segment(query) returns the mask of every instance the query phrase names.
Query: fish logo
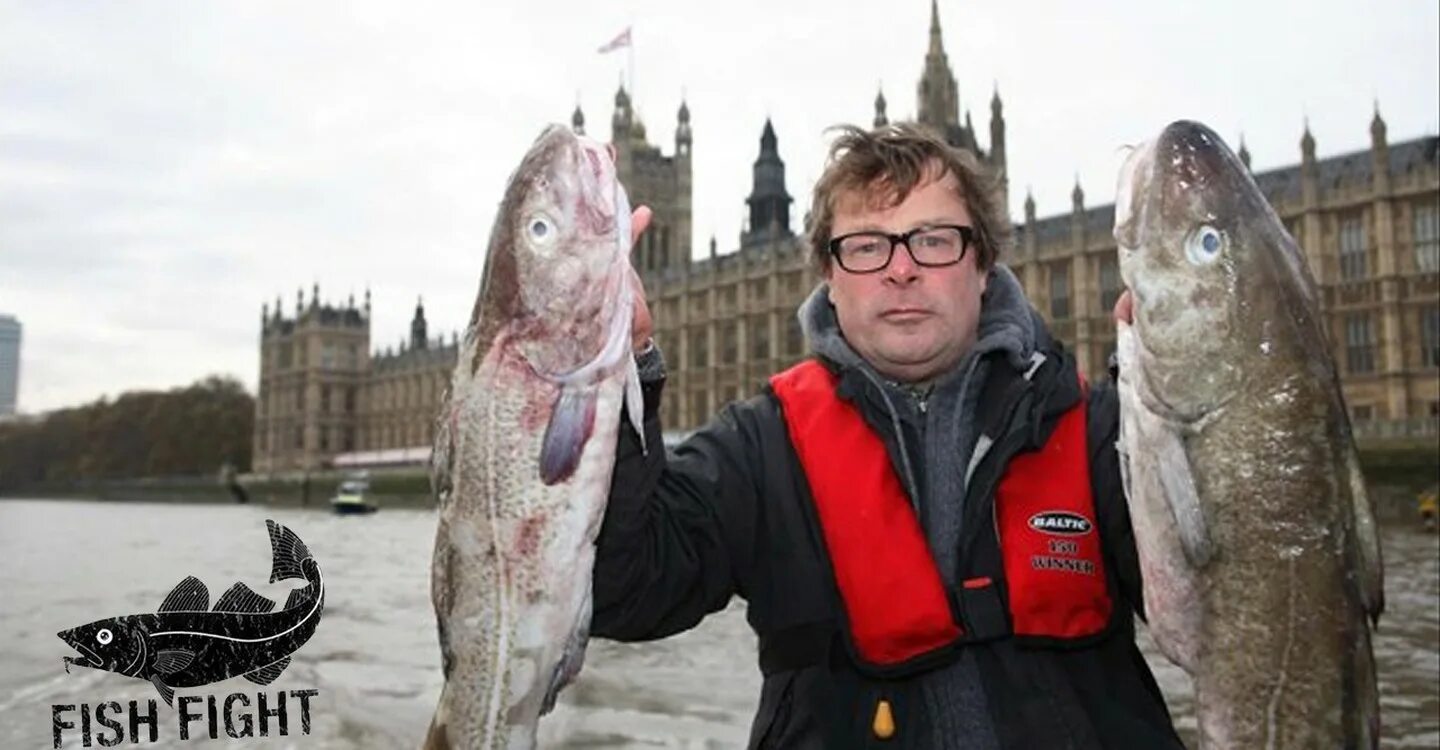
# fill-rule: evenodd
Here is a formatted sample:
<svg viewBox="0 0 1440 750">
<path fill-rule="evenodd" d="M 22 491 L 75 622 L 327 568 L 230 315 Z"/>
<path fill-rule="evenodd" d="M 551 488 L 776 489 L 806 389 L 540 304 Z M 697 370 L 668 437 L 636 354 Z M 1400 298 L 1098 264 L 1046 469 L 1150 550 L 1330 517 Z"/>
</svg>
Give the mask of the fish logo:
<svg viewBox="0 0 1440 750">
<path fill-rule="evenodd" d="M 291 592 L 283 608 L 274 612 L 275 602 L 252 591 L 246 584 L 237 582 L 210 608 L 208 588 L 198 579 L 189 575 L 171 591 L 157 611 L 99 620 L 56 634 L 81 655 L 63 657 L 67 673 L 72 665 L 104 670 L 151 682 L 169 706 L 173 706 L 174 688 L 202 686 L 240 675 L 261 686 L 271 684 L 290 663 L 290 655 L 311 638 L 324 610 L 325 584 L 318 565 L 304 543 L 288 528 L 266 520 L 273 555 L 270 582 L 302 578 L 308 584 Z"/>
<path fill-rule="evenodd" d="M 1069 536 L 1081 536 L 1091 532 L 1092 524 L 1087 518 L 1071 512 L 1063 511 L 1048 511 L 1032 515 L 1028 522 L 1031 528 L 1046 534 Z"/>
</svg>

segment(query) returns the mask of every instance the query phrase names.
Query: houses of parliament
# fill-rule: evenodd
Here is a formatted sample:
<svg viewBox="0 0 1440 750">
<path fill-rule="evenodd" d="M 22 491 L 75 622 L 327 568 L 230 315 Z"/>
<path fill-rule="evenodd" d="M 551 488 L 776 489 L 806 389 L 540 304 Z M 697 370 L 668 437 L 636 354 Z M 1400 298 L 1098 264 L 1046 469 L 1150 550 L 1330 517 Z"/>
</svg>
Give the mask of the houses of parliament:
<svg viewBox="0 0 1440 750">
<path fill-rule="evenodd" d="M 1370 149 L 1321 158 L 1307 126 L 1299 139 L 1300 163 L 1252 175 L 1306 255 L 1322 291 L 1324 310 L 1351 415 L 1361 438 L 1433 436 L 1440 421 L 1440 139 L 1434 136 L 1391 144 L 1378 108 L 1370 124 Z M 762 129 L 745 227 L 736 246 L 721 253 L 713 236 L 704 257 L 694 259 L 691 244 L 692 132 L 688 105 L 679 107 L 671 154 L 653 145 L 623 86 L 616 94 L 610 130 L 620 177 L 634 205 L 647 204 L 655 211 L 652 225 L 632 252 L 632 264 L 640 272 L 669 374 L 661 412 L 667 430 L 688 431 L 706 423 L 724 403 L 756 393 L 770 375 L 800 360 L 807 352 L 794 311 L 820 280 L 790 219 L 792 205 L 776 135 L 768 119 Z M 369 292 L 360 306 L 322 304 L 317 286 L 308 302 L 299 294 L 292 316 L 263 307 L 252 471 L 263 474 L 424 462 L 433 436 L 434 421 L 456 360 L 457 342 L 429 337 L 422 304 L 416 307 L 409 341 L 396 350 L 371 351 Z M 1121 289 L 1113 227 L 1114 205 L 1089 205 L 1077 183 L 1068 212 L 1041 218 L 1028 195 L 1014 246 L 999 257 L 1017 274 L 1030 298 L 1090 378 L 1101 378 L 1114 343 L 1113 305 Z M 990 101 L 989 137 L 983 149 L 967 111 L 962 121 L 958 88 L 944 49 L 938 12 L 933 2 L 928 49 L 917 88 L 916 121 L 936 129 L 954 146 L 970 149 L 1005 175 L 1005 123 L 998 91 Z M 874 125 L 889 122 L 883 93 L 874 99 Z M 586 121 L 577 107 L 571 127 L 583 133 Z M 1238 155 L 1250 165 L 1243 143 Z"/>
</svg>

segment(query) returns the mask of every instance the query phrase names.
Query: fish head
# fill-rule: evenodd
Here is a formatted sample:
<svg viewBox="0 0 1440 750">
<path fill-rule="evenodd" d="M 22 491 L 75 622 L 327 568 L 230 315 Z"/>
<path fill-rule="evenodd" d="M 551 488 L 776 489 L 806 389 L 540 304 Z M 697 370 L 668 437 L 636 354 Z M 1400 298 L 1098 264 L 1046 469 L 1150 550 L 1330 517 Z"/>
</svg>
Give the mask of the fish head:
<svg viewBox="0 0 1440 750">
<path fill-rule="evenodd" d="M 140 676 L 149 651 L 145 644 L 146 632 L 127 618 L 107 618 L 56 633 L 59 637 L 78 652 L 81 656 L 64 658 L 65 665 L 75 665 L 136 676 Z"/>
<path fill-rule="evenodd" d="M 1178 420 L 1193 421 L 1215 411 L 1240 390 L 1266 359 L 1276 357 L 1290 339 L 1281 330 L 1314 304 L 1314 286 L 1297 247 L 1238 157 L 1208 126 L 1181 120 L 1168 126 L 1156 139 L 1134 149 L 1121 170 L 1117 193 L 1115 234 L 1121 274 L 1135 301 L 1132 328 L 1120 334 L 1134 336 L 1137 362 L 1122 363 L 1121 372 L 1138 365 L 1141 396 L 1152 409 Z"/>
<path fill-rule="evenodd" d="M 621 342 L 628 346 L 632 299 L 630 251 L 630 206 L 617 177 L 614 148 L 552 124 L 536 139 L 511 180 L 498 216 L 487 263 L 487 283 L 505 286 L 483 296 L 509 305 L 511 309 L 490 311 L 498 319 L 508 320 L 528 363 L 540 374 L 555 378 L 581 368 Z"/>
</svg>

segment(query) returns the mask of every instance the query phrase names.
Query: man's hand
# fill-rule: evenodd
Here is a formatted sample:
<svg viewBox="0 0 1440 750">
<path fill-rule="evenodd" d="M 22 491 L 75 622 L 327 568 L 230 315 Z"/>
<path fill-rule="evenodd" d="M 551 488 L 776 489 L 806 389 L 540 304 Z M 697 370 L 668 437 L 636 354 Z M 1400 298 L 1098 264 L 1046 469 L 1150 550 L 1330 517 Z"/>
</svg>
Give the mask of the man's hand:
<svg viewBox="0 0 1440 750">
<path fill-rule="evenodd" d="M 632 320 L 632 350 L 638 354 L 650 345 L 653 332 L 653 321 L 646 301 L 642 281 L 631 266 L 631 280 L 635 293 L 634 310 Z M 648 206 L 641 205 L 634 210 L 631 221 L 632 247 L 637 243 L 641 235 L 651 223 L 653 213 Z"/>
<path fill-rule="evenodd" d="M 1118 298 L 1112 313 L 1113 317 L 1117 322 L 1124 323 L 1128 325 L 1133 323 L 1133 301 L 1131 293 L 1128 289 L 1124 289 Z"/>
</svg>

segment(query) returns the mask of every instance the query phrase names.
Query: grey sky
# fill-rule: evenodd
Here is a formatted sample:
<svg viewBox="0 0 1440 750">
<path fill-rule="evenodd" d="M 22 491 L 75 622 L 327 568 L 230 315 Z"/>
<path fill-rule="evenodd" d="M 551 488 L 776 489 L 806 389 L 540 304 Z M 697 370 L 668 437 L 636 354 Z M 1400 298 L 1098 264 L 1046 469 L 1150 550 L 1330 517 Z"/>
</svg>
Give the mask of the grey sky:
<svg viewBox="0 0 1440 750">
<path fill-rule="evenodd" d="M 452 331 L 468 317 L 493 213 L 508 173 L 546 121 L 566 121 L 578 100 L 593 135 L 608 138 L 612 96 L 628 62 L 624 50 L 601 57 L 595 49 L 633 23 L 637 104 L 652 141 L 670 151 L 682 90 L 693 114 L 696 249 L 716 233 L 722 253 L 735 247 L 763 119 L 773 117 L 798 221 L 824 156 L 826 126 L 845 121 L 869 124 L 877 86 L 883 85 L 893 119 L 911 116 L 927 41 L 929 1 L 739 0 L 706 4 L 635 0 L 588 3 L 203 2 L 0 3 L 0 308 L 25 324 L 20 409 L 34 413 L 132 389 L 176 387 L 214 372 L 235 374 L 254 389 L 260 305 L 281 295 L 288 314 L 300 285 L 335 303 L 370 286 L 374 301 L 373 346 L 395 345 L 405 333 L 417 296 L 424 296 L 432 330 Z M 1014 216 L 1031 185 L 1041 216 L 1067 211 L 1077 173 L 1091 205 L 1111 202 L 1120 146 L 1145 139 L 1173 118 L 1200 118 L 1233 141 L 1243 131 L 1257 169 L 1294 163 L 1306 114 L 1322 156 L 1367 147 L 1372 101 L 1378 100 L 1393 141 L 1435 133 L 1440 123 L 1440 5 L 1431 0 L 1284 3 L 1054 2 L 981 3 L 949 1 L 940 4 L 946 49 L 982 141 L 988 141 L 989 97 L 997 83 L 1005 106 Z"/>
</svg>

